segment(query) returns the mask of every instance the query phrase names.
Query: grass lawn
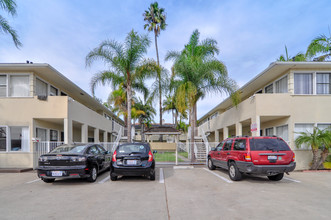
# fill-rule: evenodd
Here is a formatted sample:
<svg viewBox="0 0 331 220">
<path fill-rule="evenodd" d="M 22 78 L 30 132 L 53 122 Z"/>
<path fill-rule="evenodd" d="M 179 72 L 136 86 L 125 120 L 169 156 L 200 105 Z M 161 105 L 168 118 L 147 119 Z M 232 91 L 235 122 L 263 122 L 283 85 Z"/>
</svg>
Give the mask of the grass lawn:
<svg viewBox="0 0 331 220">
<path fill-rule="evenodd" d="M 188 158 L 188 152 L 179 152 L 178 154 L 186 158 Z"/>
<path fill-rule="evenodd" d="M 154 154 L 155 160 L 157 162 L 174 162 L 176 161 L 175 152 L 156 152 L 158 153 Z M 179 158 L 178 157 L 178 162 L 182 162 L 184 161 Z"/>
</svg>

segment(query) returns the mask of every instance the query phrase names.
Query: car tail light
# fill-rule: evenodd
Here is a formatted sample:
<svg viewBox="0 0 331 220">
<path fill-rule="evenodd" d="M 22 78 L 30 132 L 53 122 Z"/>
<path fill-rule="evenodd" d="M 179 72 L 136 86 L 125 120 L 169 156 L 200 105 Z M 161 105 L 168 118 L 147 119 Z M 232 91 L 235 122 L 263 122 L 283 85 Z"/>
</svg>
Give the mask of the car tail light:
<svg viewBox="0 0 331 220">
<path fill-rule="evenodd" d="M 112 162 L 116 162 L 116 157 L 117 153 L 116 150 L 115 150 L 112 157 Z"/>
<path fill-rule="evenodd" d="M 292 163 L 293 162 L 295 161 L 295 153 L 293 153 Z"/>
<path fill-rule="evenodd" d="M 251 160 L 251 155 L 249 154 L 245 154 L 244 157 L 245 161 L 251 161 L 252 159 Z"/>
<path fill-rule="evenodd" d="M 153 158 L 153 155 L 151 151 L 149 151 L 148 156 L 149 154 L 148 162 L 152 162 Z"/>
</svg>

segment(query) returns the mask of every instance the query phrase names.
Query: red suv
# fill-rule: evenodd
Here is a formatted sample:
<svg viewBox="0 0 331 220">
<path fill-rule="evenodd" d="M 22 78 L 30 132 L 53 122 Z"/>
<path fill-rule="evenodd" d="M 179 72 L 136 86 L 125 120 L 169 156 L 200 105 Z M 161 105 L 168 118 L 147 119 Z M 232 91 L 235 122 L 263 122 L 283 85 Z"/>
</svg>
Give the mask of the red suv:
<svg viewBox="0 0 331 220">
<path fill-rule="evenodd" d="M 236 137 L 232 138 L 229 138 L 221 142 L 216 148 L 212 148 L 208 155 L 208 168 L 213 171 L 216 167 L 220 167 L 229 170 L 229 176 L 232 180 L 237 181 L 241 179 L 244 172 L 246 174 L 263 175 L 267 176 L 270 180 L 277 181 L 281 180 L 285 174 L 294 170 L 296 166 L 294 153 L 283 139 L 276 137 Z"/>
</svg>

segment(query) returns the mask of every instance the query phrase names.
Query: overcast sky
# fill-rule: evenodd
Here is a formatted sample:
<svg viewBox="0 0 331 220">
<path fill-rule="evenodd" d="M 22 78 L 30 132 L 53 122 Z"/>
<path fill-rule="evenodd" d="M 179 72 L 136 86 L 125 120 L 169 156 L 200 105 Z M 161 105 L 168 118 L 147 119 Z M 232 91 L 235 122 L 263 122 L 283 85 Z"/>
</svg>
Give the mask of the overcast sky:
<svg viewBox="0 0 331 220">
<path fill-rule="evenodd" d="M 219 59 L 225 63 L 230 77 L 234 79 L 241 86 L 268 67 L 270 63 L 275 61 L 281 54 L 285 54 L 284 46 L 287 45 L 289 54 L 293 56 L 299 52 L 304 52 L 311 40 L 321 34 L 329 35 L 331 0 L 283 0 L 253 0 L 249 1 L 217 0 L 164 0 L 158 1 L 160 7 L 165 8 L 168 26 L 161 34 L 158 40 L 160 59 L 161 64 L 170 69 L 172 63 L 163 61 L 168 50 L 182 50 L 194 30 L 198 29 L 201 34 L 201 39 L 212 38 L 216 40 L 220 49 Z M 118 1 L 100 0 L 17 0 L 17 16 L 13 18 L 1 11 L 1 15 L 5 16 L 18 34 L 24 46 L 19 50 L 15 47 L 9 35 L 0 34 L 0 63 L 23 63 L 27 60 L 37 63 L 48 63 L 80 87 L 91 94 L 89 83 L 94 73 L 108 68 L 101 63 L 96 63 L 90 68 L 85 68 L 85 56 L 102 41 L 106 39 L 112 39 L 122 42 L 129 31 L 133 29 L 142 34 L 148 32 L 143 29 L 144 23 L 142 14 L 149 6 L 152 1 L 140 0 L 125 0 Z M 198 119 L 222 101 L 225 96 L 213 94 L 198 102 Z M 111 91 L 108 87 L 98 87 L 95 95 L 105 101 Z M 146 57 L 156 59 L 153 34 L 149 33 L 152 43 Z M 170 115 L 165 115 L 166 122 L 172 122 Z M 158 115 L 154 120 L 158 122 Z"/>
</svg>

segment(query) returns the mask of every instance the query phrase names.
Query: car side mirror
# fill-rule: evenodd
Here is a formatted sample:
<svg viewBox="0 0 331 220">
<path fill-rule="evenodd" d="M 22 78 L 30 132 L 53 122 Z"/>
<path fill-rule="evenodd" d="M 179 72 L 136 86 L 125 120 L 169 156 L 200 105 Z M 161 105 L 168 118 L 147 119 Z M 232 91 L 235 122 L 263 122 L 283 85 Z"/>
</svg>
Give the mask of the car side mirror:
<svg viewBox="0 0 331 220">
<path fill-rule="evenodd" d="M 213 147 L 212 146 L 211 151 L 215 151 L 216 149 L 217 148 Z"/>
<path fill-rule="evenodd" d="M 157 153 L 157 150 L 155 150 L 154 149 L 153 154 Z"/>
<path fill-rule="evenodd" d="M 104 154 L 110 154 L 110 152 L 109 151 L 105 151 Z"/>
</svg>

